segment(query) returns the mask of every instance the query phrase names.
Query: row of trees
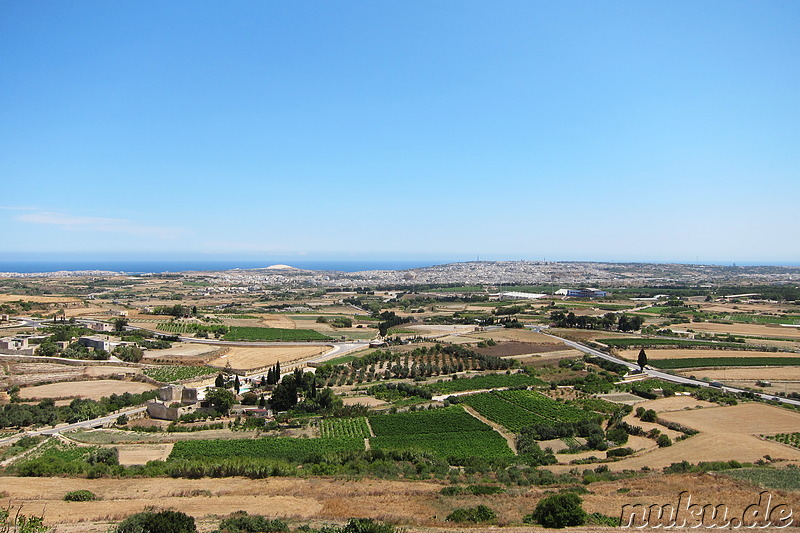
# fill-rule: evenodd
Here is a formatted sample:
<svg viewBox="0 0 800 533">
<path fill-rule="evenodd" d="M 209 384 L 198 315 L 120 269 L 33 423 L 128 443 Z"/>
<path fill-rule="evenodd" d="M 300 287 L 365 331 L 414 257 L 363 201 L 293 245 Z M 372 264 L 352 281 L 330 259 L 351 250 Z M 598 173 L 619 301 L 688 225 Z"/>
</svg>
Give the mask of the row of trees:
<svg viewBox="0 0 800 533">
<path fill-rule="evenodd" d="M 644 322 L 643 317 L 636 315 L 629 315 L 625 313 L 607 313 L 601 316 L 590 316 L 584 315 L 576 316 L 573 312 L 565 313 L 562 311 L 552 311 L 550 317 L 551 321 L 555 327 L 567 328 L 617 330 L 625 332 L 634 331 L 638 330 Z"/>
</svg>

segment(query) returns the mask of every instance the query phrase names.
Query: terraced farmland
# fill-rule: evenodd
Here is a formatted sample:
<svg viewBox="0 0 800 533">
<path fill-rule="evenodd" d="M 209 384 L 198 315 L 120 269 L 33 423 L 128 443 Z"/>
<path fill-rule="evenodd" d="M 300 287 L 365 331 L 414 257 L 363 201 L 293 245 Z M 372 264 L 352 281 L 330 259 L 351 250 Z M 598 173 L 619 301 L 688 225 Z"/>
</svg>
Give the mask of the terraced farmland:
<svg viewBox="0 0 800 533">
<path fill-rule="evenodd" d="M 375 415 L 369 417 L 369 421 L 376 436 L 382 437 L 439 433 L 453 433 L 483 431 L 493 431 L 490 427 L 468 414 L 459 405 L 447 408 L 385 415 Z"/>
</svg>

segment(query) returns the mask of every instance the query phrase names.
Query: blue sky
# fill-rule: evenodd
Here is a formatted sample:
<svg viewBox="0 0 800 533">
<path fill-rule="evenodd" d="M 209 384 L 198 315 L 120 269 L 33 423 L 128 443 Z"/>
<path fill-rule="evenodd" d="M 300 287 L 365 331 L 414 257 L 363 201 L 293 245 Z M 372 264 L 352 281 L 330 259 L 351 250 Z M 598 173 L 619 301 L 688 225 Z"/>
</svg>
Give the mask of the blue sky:
<svg viewBox="0 0 800 533">
<path fill-rule="evenodd" d="M 393 258 L 603 260 L 745 262 L 800 261 L 800 60 L 800 4 L 793 1 L 536 2 L 528 1 L 283 2 L 1 2 L 0 11 L 0 258 L 91 257 Z"/>
</svg>

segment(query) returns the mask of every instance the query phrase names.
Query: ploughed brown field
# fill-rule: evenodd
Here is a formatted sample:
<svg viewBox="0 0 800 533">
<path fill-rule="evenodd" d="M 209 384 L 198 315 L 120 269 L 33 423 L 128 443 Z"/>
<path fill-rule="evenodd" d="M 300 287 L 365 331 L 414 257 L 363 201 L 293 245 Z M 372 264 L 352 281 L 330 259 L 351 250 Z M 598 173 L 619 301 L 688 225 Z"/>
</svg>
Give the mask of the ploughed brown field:
<svg viewBox="0 0 800 533">
<path fill-rule="evenodd" d="M 671 329 L 683 331 L 689 329 L 699 332 L 704 332 L 740 335 L 745 335 L 767 337 L 776 337 L 796 339 L 800 339 L 800 328 L 796 327 L 786 327 L 774 324 L 741 324 L 737 323 L 729 324 L 722 324 L 716 323 L 705 322 L 701 323 L 689 323 L 677 324 L 670 326 Z"/>
<path fill-rule="evenodd" d="M 499 357 L 538 354 L 542 354 L 561 350 L 566 348 L 564 344 L 523 342 L 515 341 L 498 342 L 495 346 L 490 346 L 483 348 L 474 347 L 473 350 L 481 354 Z"/>
</svg>

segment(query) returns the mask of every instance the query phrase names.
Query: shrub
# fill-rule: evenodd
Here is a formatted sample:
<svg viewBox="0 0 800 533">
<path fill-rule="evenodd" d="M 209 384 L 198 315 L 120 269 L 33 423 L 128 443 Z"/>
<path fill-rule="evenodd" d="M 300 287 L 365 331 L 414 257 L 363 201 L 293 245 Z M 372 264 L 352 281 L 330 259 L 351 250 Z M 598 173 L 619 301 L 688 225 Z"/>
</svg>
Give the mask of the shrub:
<svg viewBox="0 0 800 533">
<path fill-rule="evenodd" d="M 115 533 L 197 533 L 194 518 L 181 512 L 168 510 L 164 510 L 159 512 L 147 511 L 132 515 L 127 518 L 117 526 Z"/>
<path fill-rule="evenodd" d="M 99 499 L 93 492 L 86 490 L 77 490 L 75 491 L 71 491 L 66 493 L 63 499 L 65 501 L 93 501 Z"/>
<path fill-rule="evenodd" d="M 472 508 L 459 508 L 455 510 L 446 517 L 446 521 L 457 522 L 484 522 L 496 519 L 496 513 L 490 508 L 484 505 L 480 505 Z"/>
<path fill-rule="evenodd" d="M 527 523 L 536 523 L 548 528 L 562 528 L 582 525 L 586 522 L 587 516 L 581 505 L 581 498 L 574 493 L 567 492 L 558 494 L 552 494 L 539 501 L 533 513 L 524 517 L 523 521 Z"/>
<path fill-rule="evenodd" d="M 282 533 L 290 531 L 286 523 L 278 519 L 271 520 L 260 515 L 249 515 L 244 511 L 240 511 L 235 513 L 228 518 L 221 520 L 219 529 L 227 533 Z"/>
<path fill-rule="evenodd" d="M 658 438 L 656 442 L 659 447 L 667 447 L 672 445 L 672 442 L 669 436 L 663 434 L 658 437 Z"/>
<path fill-rule="evenodd" d="M 655 422 L 657 416 L 655 411 L 651 409 L 644 411 L 640 417 L 642 421 L 647 422 Z"/>
<path fill-rule="evenodd" d="M 607 458 L 616 457 L 621 457 L 630 455 L 634 453 L 634 449 L 627 447 L 623 448 L 611 449 L 607 451 Z"/>
</svg>

